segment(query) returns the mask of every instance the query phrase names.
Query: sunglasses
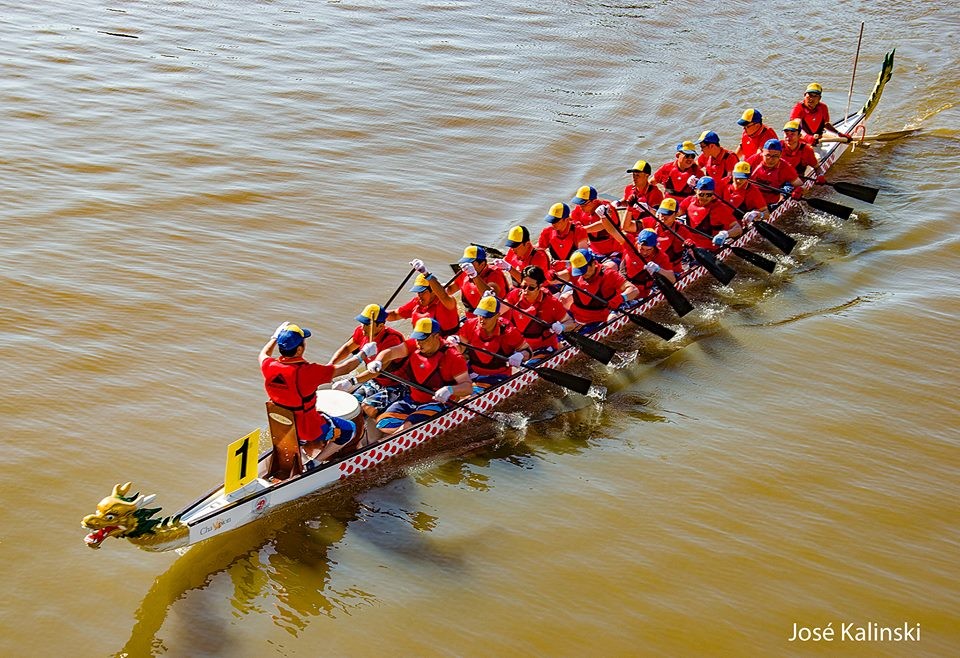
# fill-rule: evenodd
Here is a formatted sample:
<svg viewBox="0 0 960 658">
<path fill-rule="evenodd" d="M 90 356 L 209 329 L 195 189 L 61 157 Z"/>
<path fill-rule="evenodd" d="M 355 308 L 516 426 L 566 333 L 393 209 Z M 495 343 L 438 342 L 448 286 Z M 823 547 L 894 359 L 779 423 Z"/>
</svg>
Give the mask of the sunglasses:
<svg viewBox="0 0 960 658">
<path fill-rule="evenodd" d="M 687 154 L 682 154 L 682 156 L 681 157 L 685 159 L 692 159 L 696 157 L 695 155 Z"/>
<path fill-rule="evenodd" d="M 540 286 L 535 284 L 533 285 L 529 285 L 523 284 L 521 288 L 528 291 L 533 291 L 538 290 Z"/>
<path fill-rule="evenodd" d="M 714 196 L 714 192 L 699 190 L 697 190 L 696 193 L 699 196 Z"/>
</svg>

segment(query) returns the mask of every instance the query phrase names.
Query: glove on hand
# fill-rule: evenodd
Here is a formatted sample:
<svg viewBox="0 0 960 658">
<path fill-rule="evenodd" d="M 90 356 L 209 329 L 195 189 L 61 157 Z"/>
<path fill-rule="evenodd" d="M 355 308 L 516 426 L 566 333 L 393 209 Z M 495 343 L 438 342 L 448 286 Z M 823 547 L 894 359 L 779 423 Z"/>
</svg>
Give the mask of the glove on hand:
<svg viewBox="0 0 960 658">
<path fill-rule="evenodd" d="M 515 368 L 520 366 L 524 359 L 523 353 L 519 351 L 512 354 L 507 360 L 508 365 Z"/>
<path fill-rule="evenodd" d="M 477 272 L 475 267 L 472 263 L 468 262 L 460 265 L 460 269 L 465 273 L 466 273 L 468 277 L 473 278 L 477 277 Z"/>
<path fill-rule="evenodd" d="M 449 386 L 445 386 L 437 390 L 436 390 L 433 396 L 433 399 L 441 403 L 445 403 L 452 397 L 453 393 L 453 388 Z"/>
<path fill-rule="evenodd" d="M 722 246 L 726 240 L 729 236 L 728 231 L 722 230 L 713 237 L 712 241 L 715 246 Z"/>
</svg>

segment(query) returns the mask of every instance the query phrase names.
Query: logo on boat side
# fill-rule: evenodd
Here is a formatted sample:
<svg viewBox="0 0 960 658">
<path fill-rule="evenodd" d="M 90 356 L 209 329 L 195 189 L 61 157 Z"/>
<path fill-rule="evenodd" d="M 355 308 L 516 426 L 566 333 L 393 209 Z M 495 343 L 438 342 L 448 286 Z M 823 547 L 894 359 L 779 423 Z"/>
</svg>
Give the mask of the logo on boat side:
<svg viewBox="0 0 960 658">
<path fill-rule="evenodd" d="M 211 524 L 200 529 L 199 533 L 201 537 L 202 536 L 213 532 L 231 523 L 233 517 L 227 517 L 226 519 L 218 520 Z"/>
<path fill-rule="evenodd" d="M 275 412 L 271 412 L 267 415 L 273 420 L 283 425 L 292 425 L 292 421 L 287 417 Z"/>
<path fill-rule="evenodd" d="M 266 498 L 261 498 L 256 504 L 255 509 L 255 513 L 259 513 L 263 511 L 266 507 L 267 503 Z"/>
</svg>

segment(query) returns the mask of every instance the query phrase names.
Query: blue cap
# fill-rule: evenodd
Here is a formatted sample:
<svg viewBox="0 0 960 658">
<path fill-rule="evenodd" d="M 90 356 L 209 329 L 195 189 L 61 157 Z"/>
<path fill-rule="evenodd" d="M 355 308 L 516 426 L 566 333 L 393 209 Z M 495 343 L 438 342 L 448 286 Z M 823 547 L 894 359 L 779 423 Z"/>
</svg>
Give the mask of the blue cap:
<svg viewBox="0 0 960 658">
<path fill-rule="evenodd" d="M 482 247 L 475 245 L 470 245 L 464 249 L 463 257 L 459 261 L 459 263 L 465 263 L 479 261 L 485 261 L 487 256 L 485 251 Z"/>
<path fill-rule="evenodd" d="M 286 328 L 280 332 L 277 337 L 277 344 L 281 351 L 286 352 L 291 352 L 297 349 L 303 343 L 305 339 L 311 336 L 310 330 L 294 324 L 288 324 Z"/>
<path fill-rule="evenodd" d="M 434 334 L 439 333 L 441 329 L 440 325 L 434 318 L 423 317 L 418 319 L 411 334 L 411 338 L 418 340 L 423 340 Z"/>
<path fill-rule="evenodd" d="M 712 144 L 719 145 L 720 141 L 717 133 L 713 131 L 703 131 L 697 141 L 701 144 Z"/>
<path fill-rule="evenodd" d="M 595 256 L 590 249 L 578 249 L 570 256 L 571 274 L 575 276 L 582 276 L 586 271 L 589 266 L 589 264 L 595 260 Z"/>
<path fill-rule="evenodd" d="M 641 246 L 656 247 L 658 243 L 658 236 L 656 232 L 651 229 L 644 229 L 637 235 L 637 244 Z"/>
<path fill-rule="evenodd" d="M 704 176 L 699 178 L 695 187 L 696 191 L 697 190 L 715 191 L 715 182 L 713 178 L 709 176 Z"/>
<path fill-rule="evenodd" d="M 782 150 L 782 145 L 779 139 L 768 139 L 764 144 L 763 149 L 767 150 L 771 150 L 781 152 Z"/>
<path fill-rule="evenodd" d="M 571 199 L 570 203 L 576 205 L 580 206 L 597 199 L 598 195 L 597 190 L 591 186 L 581 186 L 577 191 L 576 195 Z"/>
</svg>

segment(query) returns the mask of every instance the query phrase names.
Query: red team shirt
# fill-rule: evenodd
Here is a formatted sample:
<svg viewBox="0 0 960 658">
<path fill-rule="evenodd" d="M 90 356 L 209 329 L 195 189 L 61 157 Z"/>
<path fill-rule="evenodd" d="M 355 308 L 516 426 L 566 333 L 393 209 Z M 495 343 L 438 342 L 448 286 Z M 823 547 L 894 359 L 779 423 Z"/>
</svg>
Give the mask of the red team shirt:
<svg viewBox="0 0 960 658">
<path fill-rule="evenodd" d="M 822 134 L 824 129 L 825 124 L 830 122 L 828 106 L 821 101 L 812 112 L 801 101 L 795 105 L 791 113 L 790 120 L 799 119 L 801 123 L 801 128 L 804 133 L 811 134 Z"/>
<path fill-rule="evenodd" d="M 761 151 L 764 143 L 770 139 L 778 139 L 776 132 L 768 126 L 763 126 L 763 129 L 757 134 L 751 137 L 744 131 L 741 137 L 741 158 L 749 161 L 749 158 Z"/>
<path fill-rule="evenodd" d="M 538 241 L 538 246 L 546 251 L 552 257 L 551 270 L 555 272 L 566 270 L 567 266 L 564 261 L 567 261 L 582 241 L 587 239 L 587 234 L 584 228 L 578 224 L 570 222 L 566 235 L 560 236 L 554 225 L 548 226 L 541 231 Z"/>
<path fill-rule="evenodd" d="M 732 209 L 717 200 L 713 200 L 704 206 L 699 204 L 696 197 L 688 197 L 680 206 L 681 211 L 687 215 L 689 226 L 711 236 L 722 230 L 730 230 L 736 222 Z M 699 247 L 716 250 L 720 249 L 712 243 L 711 238 L 700 235 L 683 227 L 677 231 L 683 234 L 689 234 L 689 238 Z"/>
<path fill-rule="evenodd" d="M 748 183 L 742 188 L 735 188 L 731 179 L 726 178 L 718 188 L 718 191 L 725 200 L 742 212 L 767 209 L 767 203 L 757 187 Z"/>
<path fill-rule="evenodd" d="M 286 408 L 293 410 L 298 438 L 302 441 L 313 441 L 325 433 L 327 423 L 315 408 L 317 387 L 332 381 L 334 366 L 306 362 L 302 357 L 282 357 L 278 359 L 269 357 L 260 364 L 268 397 L 275 403 Z"/>
<path fill-rule="evenodd" d="M 466 361 L 459 351 L 445 344 L 435 353 L 428 357 L 419 352 L 416 339 L 410 338 L 405 341 L 409 354 L 408 358 L 398 371 L 398 376 L 411 380 L 423 386 L 431 391 L 450 385 L 454 385 L 458 375 L 467 372 L 467 365 Z M 432 393 L 429 394 L 410 386 L 410 396 L 415 403 L 422 404 L 433 401 Z"/>
<path fill-rule="evenodd" d="M 787 162 L 787 164 L 794 168 L 799 176 L 805 175 L 807 167 L 815 169 L 820 165 L 812 146 L 801 141 L 797 149 L 791 150 L 786 141 L 781 139 L 782 151 L 781 160 Z"/>
<path fill-rule="evenodd" d="M 708 157 L 702 154 L 697 158 L 697 163 L 706 175 L 718 180 L 732 174 L 734 166 L 739 162 L 739 158 L 734 153 L 721 148 L 722 152 L 719 157 Z"/>
<path fill-rule="evenodd" d="M 589 247 L 595 254 L 606 255 L 619 251 L 619 243 L 611 237 L 606 230 L 601 229 L 595 232 L 588 232 Z M 584 227 L 600 221 L 600 217 L 594 213 L 588 214 L 584 212 L 581 206 L 576 206 L 571 210 L 570 221 Z M 607 216 L 610 220 L 619 225 L 619 215 L 615 207 L 610 201 L 602 200 L 601 205 L 607 208 Z"/>
<path fill-rule="evenodd" d="M 581 276 L 573 277 L 573 284 L 606 300 L 611 300 L 619 297 L 621 288 L 626 281 L 624 276 L 614 269 L 599 267 L 593 278 L 588 282 Z M 589 324 L 606 320 L 610 310 L 608 305 L 578 291 L 572 290 L 573 303 L 570 308 L 570 313 L 576 321 L 582 324 Z"/>
<path fill-rule="evenodd" d="M 654 248 L 653 254 L 646 261 L 629 249 L 624 253 L 623 267 L 626 278 L 638 287 L 640 294 L 639 298 L 643 299 L 650 295 L 653 285 L 653 277 L 644 269 L 647 262 L 654 262 L 664 270 L 673 271 L 674 267 L 668 256 L 657 248 Z"/>
<path fill-rule="evenodd" d="M 677 200 L 678 202 L 694 193 L 693 188 L 686 183 L 691 176 L 702 177 L 704 174 L 700 167 L 695 163 L 685 170 L 680 170 L 675 160 L 661 166 L 654 174 L 653 179 L 656 183 L 664 185 L 668 196 Z"/>
<path fill-rule="evenodd" d="M 482 317 L 472 317 L 461 326 L 459 335 L 462 342 L 471 345 L 502 355 L 504 359 L 499 359 L 483 353 L 466 348 L 469 355 L 470 369 L 475 373 L 481 375 L 511 375 L 512 368 L 506 363 L 505 359 L 514 353 L 525 341 L 524 337 L 517 328 L 507 323 L 503 318 L 499 318 L 492 334 L 487 334 L 481 326 Z"/>
<path fill-rule="evenodd" d="M 385 327 L 379 335 L 374 338 L 379 351 L 402 344 L 406 340 L 403 334 L 391 327 Z M 359 347 L 361 347 L 369 342 L 367 327 L 363 325 L 358 325 L 355 329 L 351 337 L 353 342 Z M 373 380 L 384 386 L 393 386 L 397 383 L 385 376 L 378 376 Z M 386 365 L 389 371 L 395 363 L 398 367 L 400 363 L 392 362 Z"/>
<path fill-rule="evenodd" d="M 778 166 L 772 169 L 763 165 L 762 153 L 758 153 L 746 161 L 751 165 L 751 175 L 750 179 L 780 189 L 784 184 L 793 182 L 797 177 L 796 171 L 781 158 L 778 162 Z M 774 204 L 778 202 L 780 197 L 780 192 L 773 192 L 760 188 L 760 192 L 767 204 Z"/>
<path fill-rule="evenodd" d="M 439 298 L 435 296 L 432 302 L 425 306 L 420 304 L 418 296 L 414 296 L 411 300 L 396 309 L 398 316 L 402 318 L 410 318 L 413 326 L 420 319 L 425 317 L 435 319 L 440 325 L 442 335 L 447 336 L 457 332 L 460 320 L 456 305 L 451 309 L 443 305 Z"/>
<path fill-rule="evenodd" d="M 461 298 L 469 316 L 473 316 L 473 310 L 479 302 L 482 296 L 481 292 L 474 281 L 462 271 L 455 280 L 461 292 Z M 509 288 L 504 272 L 488 267 L 480 276 L 486 284 L 492 288 L 496 288 L 498 296 L 505 295 Z"/>
<path fill-rule="evenodd" d="M 514 248 L 510 248 L 506 254 L 504 259 L 515 268 L 522 273 L 523 269 L 531 265 L 539 267 L 546 275 L 550 270 L 550 261 L 549 256 L 544 249 L 537 247 L 533 247 L 525 259 L 521 259 L 516 253 Z"/>
<path fill-rule="evenodd" d="M 554 322 L 561 322 L 567 317 L 567 310 L 557 298 L 542 288 L 539 294 L 539 298 L 532 302 L 528 301 L 522 289 L 514 288 L 505 298 L 507 302 L 543 320 L 546 326 L 533 320 L 513 309 L 506 308 L 502 317 L 519 330 L 533 351 L 537 351 L 546 348 L 559 349 L 558 337 L 549 329 Z"/>
<path fill-rule="evenodd" d="M 655 212 L 665 196 L 658 187 L 652 183 L 648 183 L 646 191 L 641 194 L 633 184 L 627 185 L 624 190 L 623 200 L 629 199 L 632 196 L 636 196 L 639 203 L 646 204 L 651 210 L 651 212 Z M 647 214 L 642 212 L 639 208 L 629 206 L 627 211 L 634 220 L 640 224 L 640 228 L 651 228 L 655 223 Z"/>
</svg>

